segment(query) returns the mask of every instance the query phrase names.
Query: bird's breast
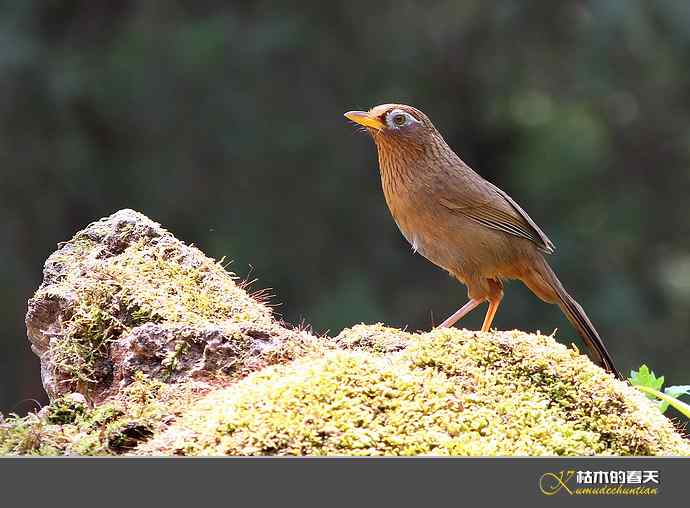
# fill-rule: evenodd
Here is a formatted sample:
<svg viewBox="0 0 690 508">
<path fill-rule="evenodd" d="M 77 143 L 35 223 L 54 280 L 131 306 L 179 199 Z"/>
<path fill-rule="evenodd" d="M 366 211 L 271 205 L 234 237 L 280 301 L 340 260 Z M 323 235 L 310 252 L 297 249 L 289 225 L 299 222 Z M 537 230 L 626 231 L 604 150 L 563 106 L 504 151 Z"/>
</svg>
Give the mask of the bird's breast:
<svg viewBox="0 0 690 508">
<path fill-rule="evenodd" d="M 437 203 L 433 195 L 433 190 L 421 183 L 417 185 L 411 184 L 391 183 L 382 178 L 385 198 L 392 215 L 402 234 L 410 244 L 413 251 L 420 254 L 435 264 L 451 272 L 461 263 L 462 253 L 461 239 L 457 230 L 453 231 L 453 226 L 450 222 L 447 212 Z"/>
</svg>

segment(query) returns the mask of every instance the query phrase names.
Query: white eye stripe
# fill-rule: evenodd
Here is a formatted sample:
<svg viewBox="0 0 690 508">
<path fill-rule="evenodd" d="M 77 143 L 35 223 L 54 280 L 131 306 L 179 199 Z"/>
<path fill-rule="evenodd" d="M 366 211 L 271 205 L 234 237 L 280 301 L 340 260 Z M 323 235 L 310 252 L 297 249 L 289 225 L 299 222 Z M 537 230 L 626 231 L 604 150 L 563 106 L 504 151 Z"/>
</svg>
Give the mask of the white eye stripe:
<svg viewBox="0 0 690 508">
<path fill-rule="evenodd" d="M 412 123 L 420 123 L 414 117 L 405 111 L 398 109 L 394 109 L 389 112 L 386 116 L 386 122 L 389 128 L 395 129 L 409 125 Z M 403 121 L 400 120 L 402 117 Z"/>
</svg>

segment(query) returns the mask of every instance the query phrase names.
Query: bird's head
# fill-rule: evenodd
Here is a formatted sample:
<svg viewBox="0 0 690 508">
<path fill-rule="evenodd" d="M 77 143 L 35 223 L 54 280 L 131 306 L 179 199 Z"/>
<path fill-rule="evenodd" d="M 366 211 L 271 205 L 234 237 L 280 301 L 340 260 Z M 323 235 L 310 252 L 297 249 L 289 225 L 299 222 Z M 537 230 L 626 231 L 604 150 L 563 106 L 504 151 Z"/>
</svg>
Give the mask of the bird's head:
<svg viewBox="0 0 690 508">
<path fill-rule="evenodd" d="M 437 142 L 442 139 L 440 135 L 428 117 L 421 111 L 411 106 L 400 104 L 383 104 L 366 111 L 350 111 L 344 114 L 346 118 L 366 128 L 380 149 L 384 147 L 416 147 L 421 148 L 431 143 Z"/>
</svg>

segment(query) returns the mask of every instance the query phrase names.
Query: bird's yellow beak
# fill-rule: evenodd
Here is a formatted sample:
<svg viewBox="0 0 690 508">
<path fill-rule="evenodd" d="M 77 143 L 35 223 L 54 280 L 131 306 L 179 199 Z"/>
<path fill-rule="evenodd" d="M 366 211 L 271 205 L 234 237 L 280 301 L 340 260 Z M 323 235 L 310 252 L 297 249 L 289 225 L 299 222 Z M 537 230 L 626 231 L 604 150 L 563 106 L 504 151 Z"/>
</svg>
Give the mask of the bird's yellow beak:
<svg viewBox="0 0 690 508">
<path fill-rule="evenodd" d="M 375 117 L 371 116 L 368 112 L 362 111 L 350 111 L 344 114 L 345 117 L 354 122 L 366 127 L 375 129 L 379 131 L 384 130 L 385 124 Z"/>
</svg>

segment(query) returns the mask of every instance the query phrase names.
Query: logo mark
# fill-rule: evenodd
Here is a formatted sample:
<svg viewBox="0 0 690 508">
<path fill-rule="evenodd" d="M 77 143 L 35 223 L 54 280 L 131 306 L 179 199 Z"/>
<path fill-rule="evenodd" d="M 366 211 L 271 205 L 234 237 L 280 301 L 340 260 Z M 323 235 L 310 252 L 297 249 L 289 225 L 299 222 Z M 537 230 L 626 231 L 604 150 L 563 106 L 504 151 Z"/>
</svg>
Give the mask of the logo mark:
<svg viewBox="0 0 690 508">
<path fill-rule="evenodd" d="M 542 493 L 548 496 L 554 495 L 564 489 L 568 494 L 573 495 L 573 491 L 567 485 L 569 481 L 573 478 L 575 471 L 571 470 L 566 471 L 561 471 L 557 473 L 549 472 L 543 474 L 539 480 L 539 486 Z"/>
</svg>

